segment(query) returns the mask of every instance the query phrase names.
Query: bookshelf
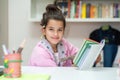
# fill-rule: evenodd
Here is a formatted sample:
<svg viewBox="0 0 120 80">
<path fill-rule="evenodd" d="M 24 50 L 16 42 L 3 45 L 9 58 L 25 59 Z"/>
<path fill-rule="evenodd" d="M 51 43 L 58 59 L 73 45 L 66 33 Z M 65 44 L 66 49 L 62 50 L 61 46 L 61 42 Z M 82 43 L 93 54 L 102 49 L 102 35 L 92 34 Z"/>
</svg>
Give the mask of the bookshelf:
<svg viewBox="0 0 120 80">
<path fill-rule="evenodd" d="M 102 4 L 106 6 L 107 4 L 108 10 L 110 8 L 109 5 L 118 4 L 119 7 L 117 8 L 118 12 L 117 11 L 118 16 L 116 17 L 99 17 L 89 18 L 91 17 L 87 18 L 88 17 L 83 18 L 79 17 L 80 18 L 72 17 L 70 18 L 66 17 L 66 21 L 69 22 L 120 22 L 120 0 L 80 0 L 82 5 L 83 4 L 85 3 L 86 4 L 90 3 L 91 5 L 95 5 Z M 45 12 L 45 9 L 46 5 L 54 2 L 54 0 L 30 0 L 30 6 L 29 17 L 29 21 L 34 22 L 40 22 L 40 21 L 42 17 L 43 12 Z M 108 13 L 106 10 L 102 12 L 107 12 L 106 15 L 108 15 Z M 82 12 L 81 10 L 81 14 L 82 16 Z M 112 13 L 113 15 L 113 10 Z M 57 0 L 59 1 L 61 0 Z"/>
</svg>

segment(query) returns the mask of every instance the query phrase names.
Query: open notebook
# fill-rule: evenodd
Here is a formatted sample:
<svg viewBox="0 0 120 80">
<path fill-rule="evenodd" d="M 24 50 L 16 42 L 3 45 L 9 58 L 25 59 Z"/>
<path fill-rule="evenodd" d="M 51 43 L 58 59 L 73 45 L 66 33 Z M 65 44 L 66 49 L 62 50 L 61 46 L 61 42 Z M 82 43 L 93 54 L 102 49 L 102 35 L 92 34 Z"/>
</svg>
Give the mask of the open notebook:
<svg viewBox="0 0 120 80">
<path fill-rule="evenodd" d="M 73 61 L 74 64 L 79 67 L 80 70 L 85 69 L 91 68 L 92 67 L 94 63 L 101 51 L 104 46 L 105 42 L 106 41 L 102 40 L 101 43 L 99 43 L 93 40 L 89 39 L 84 39 L 83 43 L 81 47 L 75 57 Z"/>
<path fill-rule="evenodd" d="M 21 74 L 23 75 L 19 78 L 6 78 L 3 76 L 0 77 L 0 80 L 50 80 L 50 75 L 46 74 Z"/>
</svg>

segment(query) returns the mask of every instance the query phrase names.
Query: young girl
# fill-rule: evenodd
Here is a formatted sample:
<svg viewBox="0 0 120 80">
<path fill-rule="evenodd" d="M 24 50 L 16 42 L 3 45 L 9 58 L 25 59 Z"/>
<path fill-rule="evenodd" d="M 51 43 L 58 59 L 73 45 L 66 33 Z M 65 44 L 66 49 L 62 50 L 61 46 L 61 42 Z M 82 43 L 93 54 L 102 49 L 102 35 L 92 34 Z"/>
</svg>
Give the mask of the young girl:
<svg viewBox="0 0 120 80">
<path fill-rule="evenodd" d="M 63 37 L 65 30 L 66 22 L 64 17 L 60 9 L 55 6 L 56 5 L 50 4 L 46 7 L 46 11 L 43 15 L 43 17 L 41 21 L 42 31 L 42 32 L 44 36 L 44 38 L 37 44 L 32 53 L 29 64 L 33 66 L 49 67 L 62 66 L 72 66 L 72 62 L 73 58 L 77 52 L 78 50 L 79 49 L 75 47 L 70 43 L 63 38 Z M 62 58 L 66 58 L 68 60 L 66 60 Z"/>
<path fill-rule="evenodd" d="M 46 7 L 46 11 L 43 15 L 43 19 L 41 21 L 41 25 L 43 28 L 42 27 L 42 32 L 44 36 L 44 39 L 43 39 L 37 44 L 32 53 L 32 55 L 30 61 L 30 65 L 35 66 L 71 66 L 72 64 L 72 59 L 69 59 L 65 61 L 60 60 L 63 58 L 65 58 L 70 56 L 74 56 L 77 52 L 78 50 L 79 49 L 75 47 L 64 39 L 63 37 L 65 29 L 66 23 L 65 19 L 61 11 L 62 10 L 60 10 L 54 5 L 51 4 Z"/>
</svg>

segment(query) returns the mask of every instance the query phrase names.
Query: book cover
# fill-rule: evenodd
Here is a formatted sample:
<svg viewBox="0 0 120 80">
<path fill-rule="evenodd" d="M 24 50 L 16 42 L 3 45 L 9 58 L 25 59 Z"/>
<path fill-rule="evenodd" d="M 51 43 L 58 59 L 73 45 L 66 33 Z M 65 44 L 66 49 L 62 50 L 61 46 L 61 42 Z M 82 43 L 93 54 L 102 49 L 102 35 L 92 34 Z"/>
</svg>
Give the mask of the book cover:
<svg viewBox="0 0 120 80">
<path fill-rule="evenodd" d="M 93 40 L 89 39 L 84 39 L 83 43 L 80 49 L 76 55 L 73 61 L 74 65 L 78 66 L 80 69 L 86 69 L 92 67 L 95 61 L 100 53 L 100 52 L 102 49 L 104 45 L 105 41 L 106 40 L 102 41 L 100 42 L 102 43 L 99 43 Z"/>
<path fill-rule="evenodd" d="M 81 47 L 75 57 L 73 61 L 73 62 L 76 66 L 79 62 L 81 58 L 82 56 L 83 58 L 83 56 L 88 48 L 89 48 L 90 44 L 95 44 L 99 43 L 95 41 L 90 39 L 85 39 L 84 38 L 83 43 Z"/>
<path fill-rule="evenodd" d="M 91 46 L 88 52 L 87 52 L 82 64 L 79 66 L 78 66 L 80 70 L 87 69 L 88 69 L 92 68 L 97 58 L 101 52 L 104 45 L 102 44 L 93 44 L 95 45 L 91 45 Z"/>
<path fill-rule="evenodd" d="M 78 67 L 83 65 L 86 57 L 88 54 L 90 50 L 91 46 L 92 45 L 88 45 L 83 53 L 84 54 L 80 57 L 82 58 L 79 58 L 78 64 L 75 65 L 78 66 Z"/>
</svg>

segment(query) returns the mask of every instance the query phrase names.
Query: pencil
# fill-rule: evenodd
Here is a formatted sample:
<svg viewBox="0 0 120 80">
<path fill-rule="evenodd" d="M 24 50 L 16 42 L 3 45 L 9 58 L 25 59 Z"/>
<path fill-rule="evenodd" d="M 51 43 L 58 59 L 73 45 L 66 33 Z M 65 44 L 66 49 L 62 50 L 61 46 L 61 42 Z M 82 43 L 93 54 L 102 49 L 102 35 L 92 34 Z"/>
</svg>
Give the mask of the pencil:
<svg viewBox="0 0 120 80">
<path fill-rule="evenodd" d="M 20 45 L 17 51 L 17 53 L 21 53 L 24 47 L 26 40 L 24 39 L 22 43 Z"/>
</svg>

